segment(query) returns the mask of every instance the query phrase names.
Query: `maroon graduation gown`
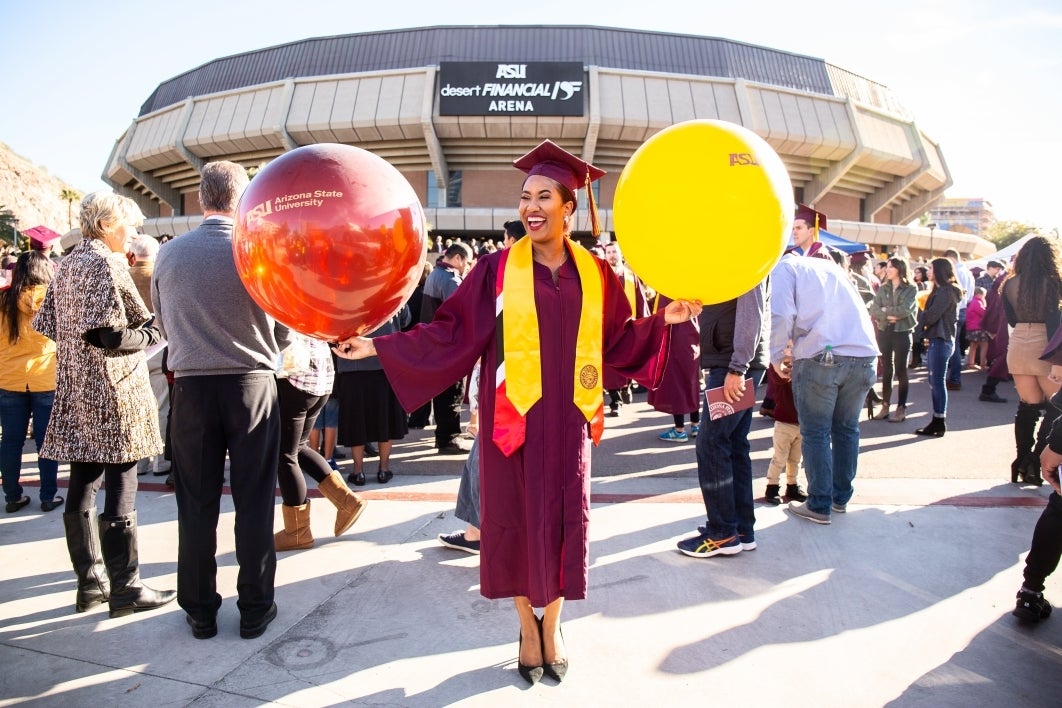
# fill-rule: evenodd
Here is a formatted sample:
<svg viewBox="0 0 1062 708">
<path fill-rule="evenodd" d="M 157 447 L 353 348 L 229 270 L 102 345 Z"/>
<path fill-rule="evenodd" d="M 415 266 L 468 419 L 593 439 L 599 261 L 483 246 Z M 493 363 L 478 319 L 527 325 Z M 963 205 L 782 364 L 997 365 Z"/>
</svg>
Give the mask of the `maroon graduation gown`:
<svg viewBox="0 0 1062 708">
<path fill-rule="evenodd" d="M 647 403 L 656 410 L 673 415 L 687 415 L 700 410 L 701 402 L 700 381 L 701 377 L 700 360 L 700 335 L 697 317 L 688 322 L 672 326 L 667 366 L 659 387 L 648 392 Z M 663 295 L 659 295 L 656 304 L 657 310 L 663 310 L 672 300 Z"/>
<path fill-rule="evenodd" d="M 388 378 L 405 410 L 412 411 L 467 373 L 482 355 L 480 394 L 481 594 L 489 599 L 528 596 L 533 606 L 544 606 L 559 598 L 584 599 L 587 591 L 590 460 L 591 441 L 587 421 L 573 402 L 575 350 L 582 299 L 579 277 L 571 257 L 559 268 L 556 285 L 548 268 L 534 263 L 534 284 L 543 370 L 542 397 L 527 413 L 525 445 L 506 458 L 492 441 L 497 360 L 496 344 L 495 285 L 500 252 L 482 258 L 451 297 L 444 302 L 431 323 L 375 340 L 377 352 Z M 667 359 L 668 328 L 661 314 L 640 320 L 630 320 L 630 308 L 619 281 L 604 262 L 596 261 L 604 275 L 603 360 L 650 388 L 658 384 Z"/>
</svg>

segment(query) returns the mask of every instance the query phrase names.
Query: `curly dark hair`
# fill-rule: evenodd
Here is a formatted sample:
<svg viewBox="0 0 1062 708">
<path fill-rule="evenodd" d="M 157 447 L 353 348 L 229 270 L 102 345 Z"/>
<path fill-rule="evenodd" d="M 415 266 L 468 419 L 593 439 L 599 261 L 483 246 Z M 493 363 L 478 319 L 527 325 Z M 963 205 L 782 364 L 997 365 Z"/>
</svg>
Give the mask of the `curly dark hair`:
<svg viewBox="0 0 1062 708">
<path fill-rule="evenodd" d="M 7 337 L 11 345 L 17 344 L 20 339 L 20 321 L 19 300 L 24 289 L 38 285 L 48 284 L 53 280 L 54 268 L 51 261 L 42 251 L 30 250 L 20 255 L 14 268 L 10 287 L 0 293 L 0 310 L 6 319 L 7 325 Z"/>
<path fill-rule="evenodd" d="M 1029 239 L 1022 247 L 1014 263 L 1012 272 L 1008 278 L 1020 276 L 1016 303 L 1018 311 L 1039 313 L 1052 306 L 1057 308 L 1062 297 L 1062 255 L 1057 241 L 1038 235 Z"/>
</svg>

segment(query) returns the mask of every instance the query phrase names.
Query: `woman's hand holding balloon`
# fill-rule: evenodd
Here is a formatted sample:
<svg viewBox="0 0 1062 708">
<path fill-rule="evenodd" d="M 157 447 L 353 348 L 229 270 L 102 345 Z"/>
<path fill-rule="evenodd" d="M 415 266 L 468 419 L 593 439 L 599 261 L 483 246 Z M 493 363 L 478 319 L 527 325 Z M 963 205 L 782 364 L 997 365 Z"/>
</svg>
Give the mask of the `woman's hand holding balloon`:
<svg viewBox="0 0 1062 708">
<path fill-rule="evenodd" d="M 352 337 L 337 343 L 332 346 L 332 351 L 338 356 L 345 359 L 354 360 L 362 359 L 376 355 L 376 350 L 373 340 L 365 337 Z"/>
<path fill-rule="evenodd" d="M 664 312 L 664 320 L 669 324 L 678 324 L 689 321 L 696 317 L 700 314 L 702 307 L 700 300 L 675 300 L 667 305 Z"/>
</svg>

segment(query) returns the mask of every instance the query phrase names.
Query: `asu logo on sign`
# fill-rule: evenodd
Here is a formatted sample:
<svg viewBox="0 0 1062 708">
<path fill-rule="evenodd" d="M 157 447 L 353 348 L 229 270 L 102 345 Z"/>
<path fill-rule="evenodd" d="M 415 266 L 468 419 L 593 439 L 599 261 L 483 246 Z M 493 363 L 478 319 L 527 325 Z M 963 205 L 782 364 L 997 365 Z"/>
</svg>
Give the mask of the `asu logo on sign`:
<svg viewBox="0 0 1062 708">
<path fill-rule="evenodd" d="M 729 162 L 730 166 L 741 165 L 752 165 L 754 166 L 759 164 L 751 153 L 729 153 Z"/>
<path fill-rule="evenodd" d="M 496 78 L 521 79 L 527 78 L 526 74 L 527 64 L 498 64 L 497 69 Z"/>
</svg>

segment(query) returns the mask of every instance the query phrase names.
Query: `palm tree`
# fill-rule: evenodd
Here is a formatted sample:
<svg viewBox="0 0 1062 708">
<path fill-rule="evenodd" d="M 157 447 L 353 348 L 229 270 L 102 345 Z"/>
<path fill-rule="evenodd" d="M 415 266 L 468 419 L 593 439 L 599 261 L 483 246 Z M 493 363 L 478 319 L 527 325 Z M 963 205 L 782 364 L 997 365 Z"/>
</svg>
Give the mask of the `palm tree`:
<svg viewBox="0 0 1062 708">
<path fill-rule="evenodd" d="M 69 188 L 63 188 L 60 193 L 60 198 L 68 202 L 68 230 L 72 230 L 72 201 L 80 201 L 81 197 L 80 193 L 73 189 Z"/>
</svg>

